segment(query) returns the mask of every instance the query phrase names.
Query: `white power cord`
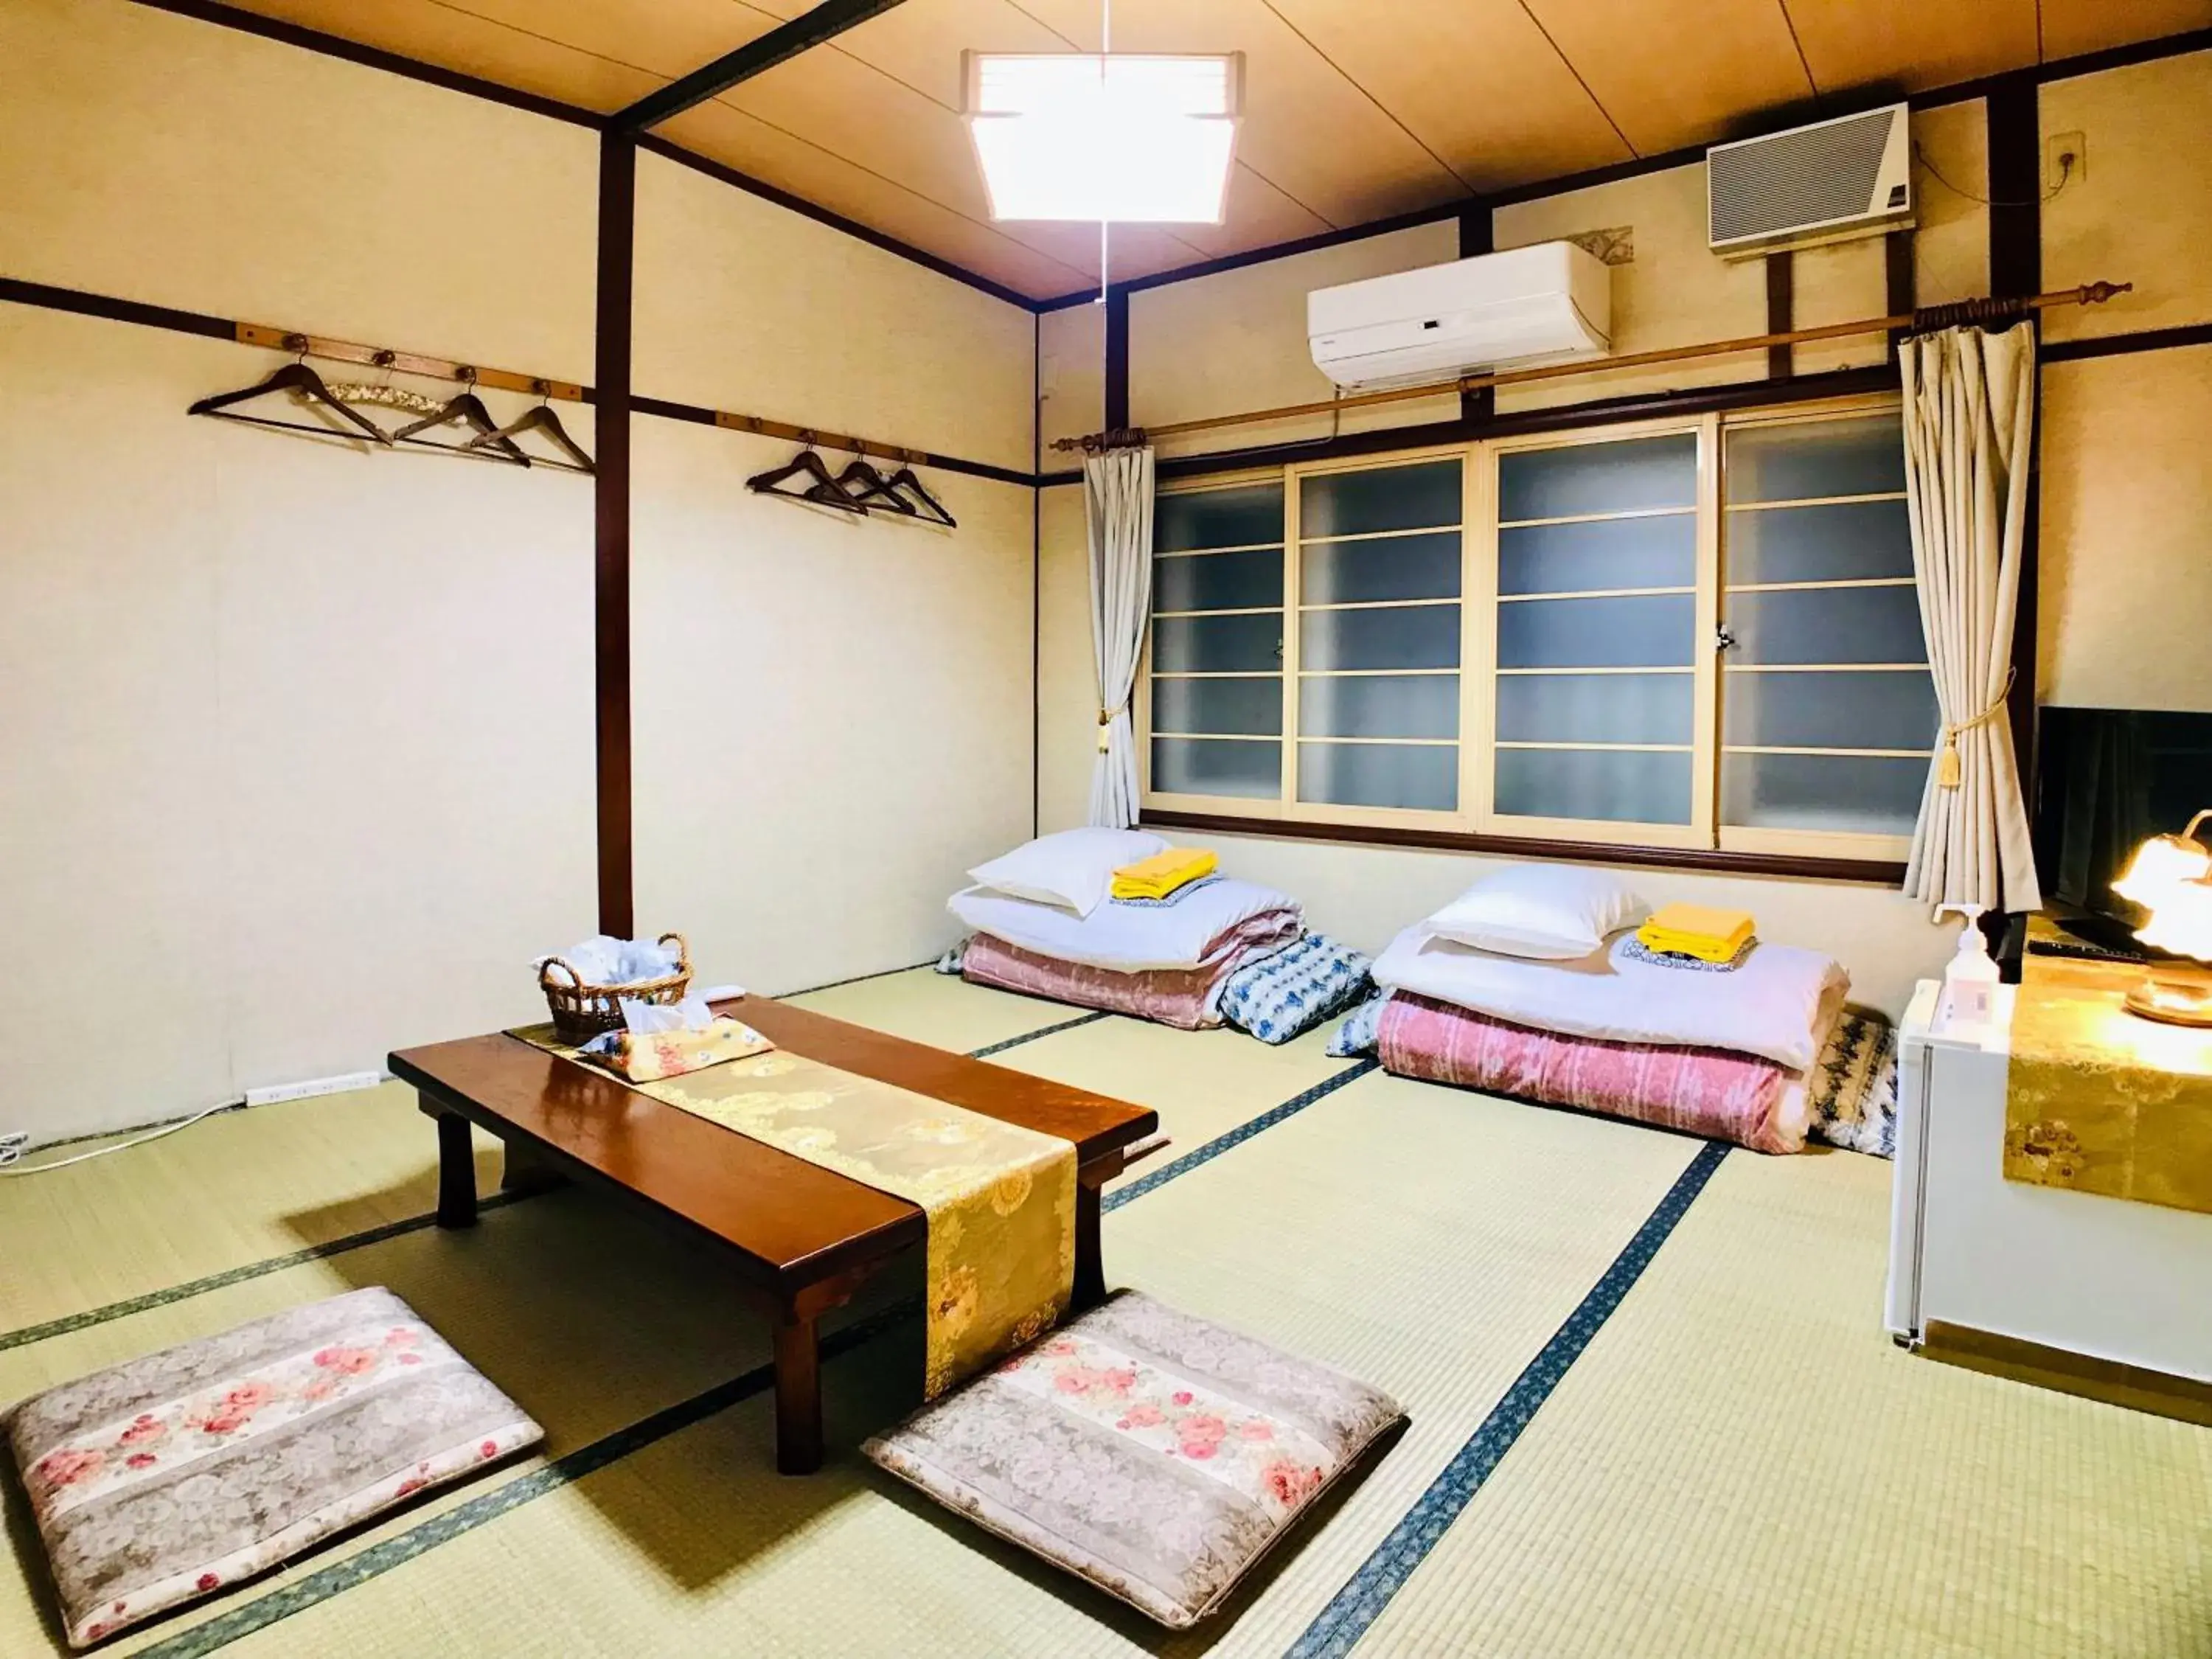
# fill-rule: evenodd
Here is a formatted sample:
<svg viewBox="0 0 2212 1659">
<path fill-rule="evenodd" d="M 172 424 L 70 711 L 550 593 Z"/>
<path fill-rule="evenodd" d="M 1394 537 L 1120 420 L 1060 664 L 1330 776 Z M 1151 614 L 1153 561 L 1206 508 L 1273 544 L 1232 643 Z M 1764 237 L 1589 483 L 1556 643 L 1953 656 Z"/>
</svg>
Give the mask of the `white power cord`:
<svg viewBox="0 0 2212 1659">
<path fill-rule="evenodd" d="M 58 1170 L 143 1144 L 190 1127 L 218 1112 L 244 1105 L 243 1097 L 218 1103 L 195 1115 L 161 1127 L 134 1138 L 45 1164 L 27 1166 L 20 1162 L 28 1141 L 27 1133 L 16 1132 L 0 1134 L 0 1176 L 32 1175 Z"/>
</svg>

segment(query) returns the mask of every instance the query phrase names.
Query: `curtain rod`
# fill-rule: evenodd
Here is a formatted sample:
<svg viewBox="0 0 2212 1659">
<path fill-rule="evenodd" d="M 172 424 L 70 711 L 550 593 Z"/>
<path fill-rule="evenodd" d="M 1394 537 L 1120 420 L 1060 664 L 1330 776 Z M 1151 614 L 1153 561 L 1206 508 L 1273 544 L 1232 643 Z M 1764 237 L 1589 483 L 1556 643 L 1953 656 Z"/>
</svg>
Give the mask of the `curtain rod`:
<svg viewBox="0 0 2212 1659">
<path fill-rule="evenodd" d="M 579 403 L 591 403 L 590 390 L 582 385 L 317 336 L 242 321 L 234 325 L 238 342 L 332 361 Z M 940 459 L 927 452 L 726 410 L 702 410 L 721 429 L 745 432 L 914 465 L 942 465 Z"/>
<path fill-rule="evenodd" d="M 2058 306 L 2100 304 L 2133 289 L 2133 283 L 2098 282 L 2022 298 L 1979 298 L 1875 318 L 1688 346 L 1668 348 L 1621 356 L 1582 360 L 1519 370 L 1462 376 L 1453 381 L 1383 390 L 1321 401 L 1053 441 L 1054 450 L 1097 453 L 1110 447 L 1230 427 L 1320 415 L 1486 388 L 1765 349 L 1775 347 L 1907 329 L 1920 331 L 2012 319 Z"/>
</svg>

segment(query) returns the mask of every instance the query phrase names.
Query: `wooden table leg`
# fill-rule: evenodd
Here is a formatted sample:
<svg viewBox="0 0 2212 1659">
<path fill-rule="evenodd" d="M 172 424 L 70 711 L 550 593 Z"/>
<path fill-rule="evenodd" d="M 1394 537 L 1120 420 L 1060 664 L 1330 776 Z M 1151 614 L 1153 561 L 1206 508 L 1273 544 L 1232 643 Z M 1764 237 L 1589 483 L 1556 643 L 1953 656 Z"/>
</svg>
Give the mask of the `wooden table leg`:
<svg viewBox="0 0 2212 1659">
<path fill-rule="evenodd" d="M 1075 1256 L 1071 1311 L 1079 1311 L 1097 1305 L 1105 1298 L 1101 1239 L 1101 1193 L 1099 1185 L 1079 1173 L 1076 1192 Z"/>
<path fill-rule="evenodd" d="M 777 1321 L 775 1330 L 776 1466 L 780 1473 L 788 1475 L 811 1474 L 818 1470 L 823 1459 L 823 1431 L 817 1320 L 788 1316 Z"/>
<path fill-rule="evenodd" d="M 438 1227 L 453 1230 L 474 1225 L 477 1218 L 474 1152 L 470 1123 L 465 1119 L 449 1113 L 434 1114 L 440 1146 L 440 1173 L 436 1221 Z"/>
</svg>

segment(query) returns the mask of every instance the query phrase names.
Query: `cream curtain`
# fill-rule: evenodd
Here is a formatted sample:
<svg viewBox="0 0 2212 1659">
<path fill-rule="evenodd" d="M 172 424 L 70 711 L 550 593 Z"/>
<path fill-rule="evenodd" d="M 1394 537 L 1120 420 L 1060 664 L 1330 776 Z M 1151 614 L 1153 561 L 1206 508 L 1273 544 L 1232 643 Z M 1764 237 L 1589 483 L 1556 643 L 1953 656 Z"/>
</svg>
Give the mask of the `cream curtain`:
<svg viewBox="0 0 2212 1659">
<path fill-rule="evenodd" d="M 2022 549 L 2036 402 L 2035 334 L 2025 322 L 2001 334 L 1964 326 L 1908 341 L 1900 348 L 1908 502 L 1919 603 L 1942 727 L 1916 828 L 1904 890 L 1930 905 L 1974 904 L 1992 910 L 2033 910 L 2041 903 L 2006 703 Z"/>
<path fill-rule="evenodd" d="M 1139 808 L 1138 772 L 1130 702 L 1151 608 L 1154 455 L 1150 447 L 1112 450 L 1087 459 L 1085 471 L 1091 620 L 1098 693 L 1098 747 L 1091 794 L 1090 823 L 1120 829 L 1135 823 Z"/>
</svg>

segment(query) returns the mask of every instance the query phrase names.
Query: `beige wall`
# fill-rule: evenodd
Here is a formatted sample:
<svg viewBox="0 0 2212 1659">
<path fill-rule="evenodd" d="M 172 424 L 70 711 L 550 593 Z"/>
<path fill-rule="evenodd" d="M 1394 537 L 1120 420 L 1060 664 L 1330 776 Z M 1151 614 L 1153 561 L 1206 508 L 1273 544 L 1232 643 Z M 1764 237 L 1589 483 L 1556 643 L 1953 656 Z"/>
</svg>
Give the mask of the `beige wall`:
<svg viewBox="0 0 2212 1659">
<path fill-rule="evenodd" d="M 12 706 L 0 732 L 0 866 L 18 955 L 43 966 L 21 1019 L 35 1030 L 123 994 L 138 1012 L 118 1041 L 0 1073 L 0 1126 L 49 1136 L 154 1119 L 265 1085 L 375 1066 L 390 1048 L 526 1018 L 541 1007 L 526 963 L 594 926 L 591 482 L 412 453 L 374 454 L 182 415 L 193 397 L 255 380 L 282 356 L 156 330 L 0 305 L 0 672 Z M 1030 489 L 932 471 L 959 531 L 836 520 L 748 495 L 742 482 L 789 447 L 641 416 L 635 435 L 636 828 L 640 922 L 692 933 L 702 975 L 775 989 L 912 963 L 949 939 L 941 902 L 963 867 L 1026 835 L 1032 811 Z M 10 0 L 0 16 L 0 272 L 578 380 L 591 374 L 597 145 L 578 129 L 118 0 Z M 639 178 L 637 386 L 647 394 L 769 415 L 1028 470 L 1035 328 L 1028 313 L 650 156 Z M 588 447 L 590 410 L 562 411 Z"/>
<path fill-rule="evenodd" d="M 2084 706 L 2212 710 L 2212 681 L 2205 672 L 2207 641 L 2212 641 L 2212 345 L 2049 364 L 2045 368 L 2038 677 L 2041 702 Z"/>
<path fill-rule="evenodd" d="M 1105 307 L 1087 303 L 1042 313 L 1037 319 L 1039 420 L 1041 441 L 1046 447 L 1060 438 L 1077 438 L 1102 429 L 1104 424 L 1104 379 L 1103 368 Z M 1080 457 L 1047 449 L 1042 456 L 1042 471 L 1063 471 L 1077 465 Z"/>
<path fill-rule="evenodd" d="M 2203 52 L 2047 84 L 2039 96 L 2040 126 L 2045 138 L 2077 131 L 2086 138 L 2087 173 L 2043 205 L 2045 288 L 2048 289 L 2101 280 L 2133 282 L 2136 290 L 2103 306 L 2063 309 L 2046 314 L 2046 337 L 2064 341 L 2212 320 L 2212 258 L 2208 258 L 2205 226 L 2212 216 L 2212 148 L 2206 143 L 2207 112 L 2212 109 L 2212 52 Z"/>
<path fill-rule="evenodd" d="M 1335 388 L 1311 362 L 1304 299 L 1310 290 L 1456 259 L 1457 223 L 1448 220 L 1136 292 L 1130 296 L 1129 394 L 1132 422 L 1139 426 L 1328 400 Z M 1163 443 L 1164 454 L 1199 453 L 1457 417 L 1458 399 L 1448 395 L 1349 412 L 1227 428 Z"/>
</svg>

